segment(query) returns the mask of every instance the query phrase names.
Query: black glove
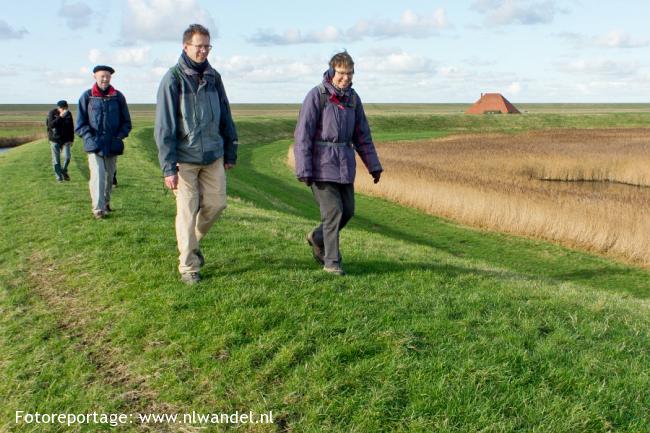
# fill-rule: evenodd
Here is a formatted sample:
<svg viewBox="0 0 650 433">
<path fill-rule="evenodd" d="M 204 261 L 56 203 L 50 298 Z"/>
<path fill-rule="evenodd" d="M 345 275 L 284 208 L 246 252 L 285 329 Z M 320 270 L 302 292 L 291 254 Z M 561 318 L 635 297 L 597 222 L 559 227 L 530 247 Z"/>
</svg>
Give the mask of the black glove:
<svg viewBox="0 0 650 433">
<path fill-rule="evenodd" d="M 379 182 L 381 175 L 381 171 L 375 171 L 370 173 L 373 178 L 374 184 L 376 184 Z"/>
<path fill-rule="evenodd" d="M 298 179 L 299 181 L 304 183 L 309 187 L 311 186 L 313 182 L 311 178 L 307 178 L 303 177 Z"/>
</svg>

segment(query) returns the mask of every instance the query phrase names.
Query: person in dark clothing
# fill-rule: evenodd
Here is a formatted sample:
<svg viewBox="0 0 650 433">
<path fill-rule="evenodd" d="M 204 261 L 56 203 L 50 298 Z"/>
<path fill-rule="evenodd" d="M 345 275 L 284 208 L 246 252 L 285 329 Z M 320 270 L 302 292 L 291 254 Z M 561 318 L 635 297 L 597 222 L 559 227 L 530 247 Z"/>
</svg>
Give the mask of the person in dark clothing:
<svg viewBox="0 0 650 433">
<path fill-rule="evenodd" d="M 57 102 L 57 106 L 48 113 L 46 125 L 47 124 L 48 137 L 51 147 L 52 161 L 54 168 L 56 182 L 69 181 L 68 167 L 71 157 L 71 147 L 74 140 L 74 123 L 73 118 L 68 108 L 67 101 L 61 100 Z M 62 150 L 64 155 L 63 166 L 61 163 L 61 154 Z"/>
<path fill-rule="evenodd" d="M 298 180 L 310 187 L 320 208 L 321 224 L 306 235 L 306 240 L 311 247 L 314 259 L 323 266 L 324 271 L 337 275 L 344 275 L 339 248 L 339 233 L 355 213 L 354 182 L 356 171 L 355 151 L 360 157 L 374 181 L 378 183 L 383 170 L 378 158 L 364 110 L 359 96 L 352 88 L 352 79 L 354 72 L 354 62 L 346 50 L 333 56 L 329 63 L 329 69 L 324 73 L 322 83 L 312 89 L 306 96 L 302 105 L 294 135 L 295 172 Z"/>
</svg>

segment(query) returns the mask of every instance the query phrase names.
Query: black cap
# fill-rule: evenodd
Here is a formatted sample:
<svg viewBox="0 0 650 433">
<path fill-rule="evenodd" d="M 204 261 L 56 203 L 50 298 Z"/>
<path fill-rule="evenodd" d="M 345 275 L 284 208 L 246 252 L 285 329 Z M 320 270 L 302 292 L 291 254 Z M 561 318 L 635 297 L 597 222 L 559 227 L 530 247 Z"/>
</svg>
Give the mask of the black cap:
<svg viewBox="0 0 650 433">
<path fill-rule="evenodd" d="M 93 72 L 94 73 L 98 72 L 99 71 L 106 71 L 110 73 L 111 74 L 112 74 L 116 71 L 111 67 L 106 65 L 98 65 L 94 67 Z"/>
<path fill-rule="evenodd" d="M 66 100 L 61 100 L 56 103 L 57 107 L 62 108 L 67 108 L 68 106 L 68 104 Z"/>
</svg>

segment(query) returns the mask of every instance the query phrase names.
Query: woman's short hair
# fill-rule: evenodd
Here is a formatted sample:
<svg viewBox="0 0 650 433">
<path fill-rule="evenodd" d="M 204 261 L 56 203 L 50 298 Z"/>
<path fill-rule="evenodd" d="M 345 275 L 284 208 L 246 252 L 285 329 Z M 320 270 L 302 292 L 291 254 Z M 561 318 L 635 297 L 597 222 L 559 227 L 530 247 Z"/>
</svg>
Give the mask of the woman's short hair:
<svg viewBox="0 0 650 433">
<path fill-rule="evenodd" d="M 207 28 L 199 24 L 192 24 L 183 32 L 183 43 L 185 44 L 190 43 L 192 39 L 194 34 L 200 34 L 205 36 L 210 37 L 210 33 Z"/>
<path fill-rule="evenodd" d="M 348 52 L 345 49 L 344 51 L 337 53 L 333 56 L 329 62 L 329 67 L 334 68 L 340 66 L 346 67 L 354 70 L 354 62 L 352 58 Z"/>
</svg>

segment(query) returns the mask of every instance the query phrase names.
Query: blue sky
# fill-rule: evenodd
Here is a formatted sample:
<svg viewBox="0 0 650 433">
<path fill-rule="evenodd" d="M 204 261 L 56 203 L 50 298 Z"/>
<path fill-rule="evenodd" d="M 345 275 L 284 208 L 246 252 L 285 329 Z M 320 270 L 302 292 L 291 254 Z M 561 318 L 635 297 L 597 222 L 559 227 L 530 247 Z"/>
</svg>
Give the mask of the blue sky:
<svg viewBox="0 0 650 433">
<path fill-rule="evenodd" d="M 213 32 L 210 62 L 223 76 L 231 103 L 300 102 L 308 90 L 319 82 L 330 56 L 345 48 L 356 59 L 354 85 L 364 102 L 474 102 L 482 92 L 500 92 L 514 102 L 650 102 L 650 0 L 607 1 L 501 0 L 432 1 L 414 0 L 393 1 L 373 0 L 328 2 L 303 1 L 105 0 L 36 1 L 24 0 L 4 4 L 0 19 L 0 103 L 53 103 L 60 99 L 77 100 L 82 91 L 92 84 L 91 68 L 96 64 L 111 64 L 116 70 L 112 83 L 125 94 L 130 103 L 153 103 L 161 75 L 175 63 L 182 49 L 181 36 L 188 23 L 204 23 Z"/>
</svg>

